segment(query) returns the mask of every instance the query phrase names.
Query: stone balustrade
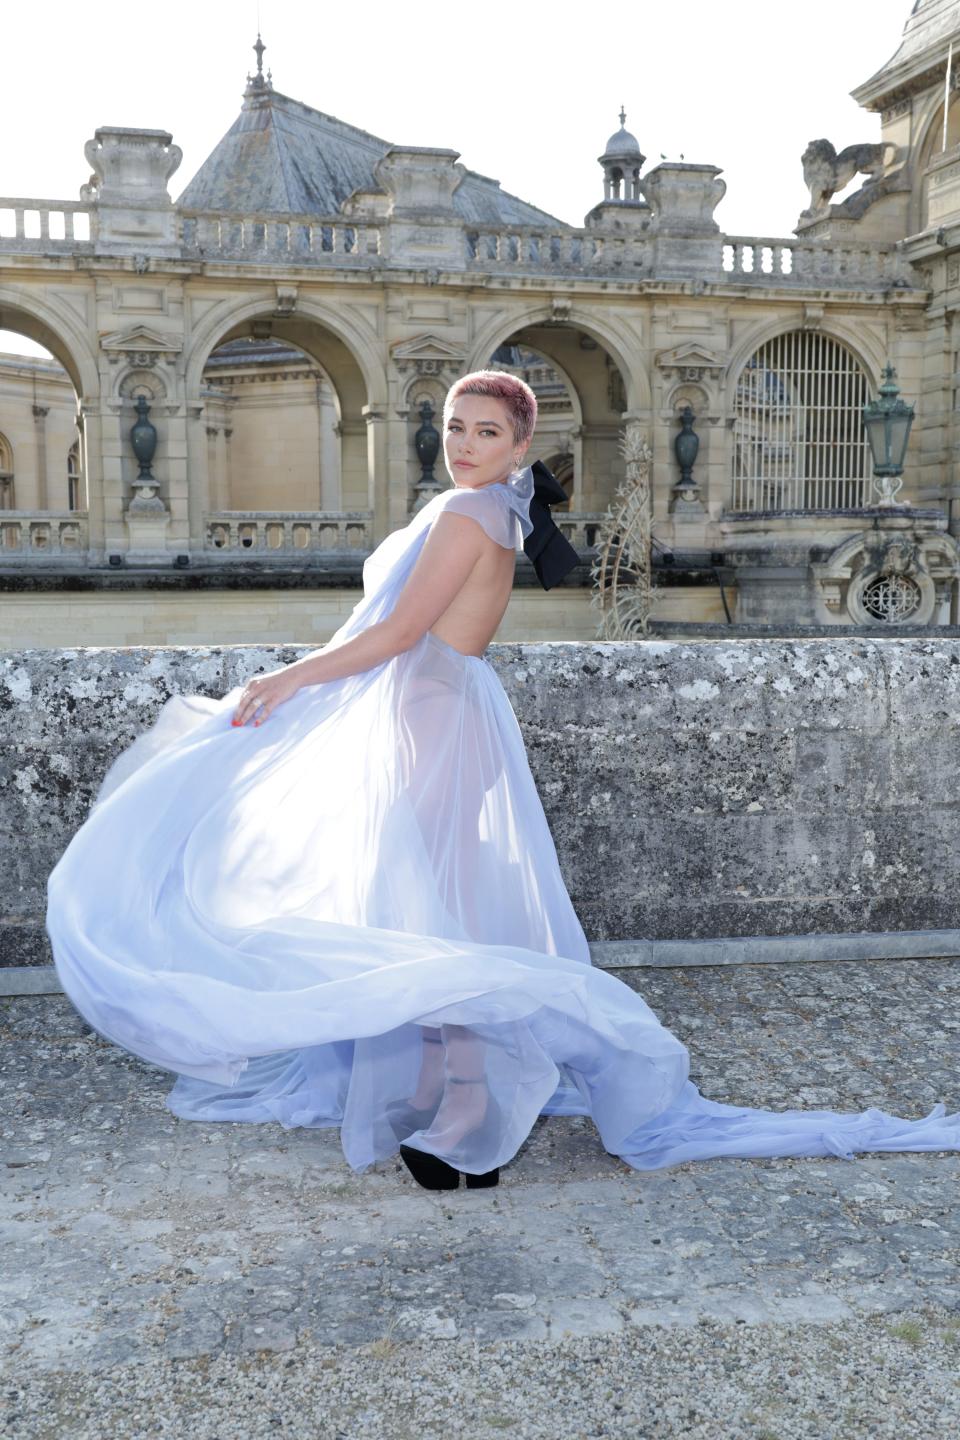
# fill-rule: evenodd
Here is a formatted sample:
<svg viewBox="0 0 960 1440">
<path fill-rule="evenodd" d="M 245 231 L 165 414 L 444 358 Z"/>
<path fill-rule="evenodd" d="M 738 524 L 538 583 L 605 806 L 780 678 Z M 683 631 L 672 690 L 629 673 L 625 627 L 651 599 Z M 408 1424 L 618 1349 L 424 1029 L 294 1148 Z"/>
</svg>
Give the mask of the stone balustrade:
<svg viewBox="0 0 960 1440">
<path fill-rule="evenodd" d="M 466 267 L 481 270 L 492 268 L 543 273 L 603 273 L 618 272 L 628 277 L 635 276 L 650 268 L 650 243 L 642 238 L 604 235 L 592 230 L 538 230 L 518 227 L 510 229 L 492 228 L 466 230 Z"/>
<path fill-rule="evenodd" d="M 53 557 L 59 562 L 86 563 L 88 547 L 88 523 L 86 514 L 77 512 L 40 512 L 0 510 L 0 565 L 21 565 L 32 560 L 45 565 Z"/>
<path fill-rule="evenodd" d="M 764 285 L 784 285 L 810 286 L 823 283 L 842 286 L 872 286 L 910 283 L 901 255 L 895 246 L 861 243 L 796 242 L 779 238 L 766 238 L 721 236 L 723 251 L 723 274 L 727 279 Z"/>
<path fill-rule="evenodd" d="M 376 224 L 336 216 L 217 213 L 176 210 L 176 234 L 184 256 L 226 261 L 263 261 L 273 265 L 380 266 L 389 262 L 391 221 Z M 463 227 L 462 268 L 467 271 L 569 275 L 617 275 L 624 278 L 655 278 L 664 258 L 658 249 L 671 240 L 657 237 L 655 226 L 641 235 L 609 235 L 589 228 Z M 909 272 L 896 246 L 867 244 L 716 235 L 718 271 L 711 279 L 762 285 L 869 287 L 911 284 Z M 96 251 L 99 226 L 96 203 L 0 198 L 0 253 Z M 444 268 L 459 268 L 454 253 L 444 260 Z"/>
<path fill-rule="evenodd" d="M 97 237 L 97 207 L 83 202 L 45 200 L 26 198 L 0 198 L 0 252 L 11 253 L 30 251 L 46 252 L 59 250 L 92 249 Z"/>
<path fill-rule="evenodd" d="M 249 511 L 223 511 L 205 516 L 205 559 L 221 557 L 232 562 L 245 559 L 258 561 L 294 558 L 299 561 L 337 553 L 369 552 L 372 548 L 373 513 L 369 511 L 285 512 L 277 514 Z"/>
<path fill-rule="evenodd" d="M 604 517 L 604 512 L 557 511 L 552 512 L 553 518 L 558 528 L 567 540 L 579 551 L 590 550 L 595 546 L 597 530 Z"/>
<path fill-rule="evenodd" d="M 204 258 L 221 258 L 225 260 L 268 260 L 272 263 L 309 264 L 341 264 L 351 261 L 360 263 L 380 260 L 382 236 L 380 226 L 346 222 L 342 217 L 290 216 L 209 213 L 181 211 L 181 238 L 185 254 L 197 253 Z"/>
</svg>

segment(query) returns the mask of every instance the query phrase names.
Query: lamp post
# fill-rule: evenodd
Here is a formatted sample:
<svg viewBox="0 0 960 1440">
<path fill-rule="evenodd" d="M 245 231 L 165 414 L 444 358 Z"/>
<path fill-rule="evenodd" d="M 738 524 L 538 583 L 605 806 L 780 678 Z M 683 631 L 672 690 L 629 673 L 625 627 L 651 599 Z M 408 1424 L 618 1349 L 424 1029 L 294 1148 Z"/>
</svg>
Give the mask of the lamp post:
<svg viewBox="0 0 960 1440">
<path fill-rule="evenodd" d="M 900 396 L 895 370 L 889 363 L 885 368 L 883 382 L 879 388 L 878 397 L 863 407 L 863 419 L 874 465 L 874 485 L 878 493 L 876 505 L 880 507 L 891 507 L 897 504 L 896 496 L 901 488 L 905 454 L 914 417 L 914 407 L 905 403 Z"/>
</svg>

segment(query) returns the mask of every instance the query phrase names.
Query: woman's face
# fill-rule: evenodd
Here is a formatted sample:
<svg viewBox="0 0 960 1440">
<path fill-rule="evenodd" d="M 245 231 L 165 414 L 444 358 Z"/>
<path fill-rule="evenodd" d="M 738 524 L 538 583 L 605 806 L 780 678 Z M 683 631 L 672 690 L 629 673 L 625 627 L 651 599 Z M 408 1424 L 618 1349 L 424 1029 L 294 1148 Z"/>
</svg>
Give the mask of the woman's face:
<svg viewBox="0 0 960 1440">
<path fill-rule="evenodd" d="M 515 469 L 518 457 L 522 460 L 530 442 L 519 445 L 514 438 L 513 427 L 506 406 L 499 399 L 467 394 L 458 397 L 447 420 L 444 438 L 445 464 L 454 484 L 464 488 L 477 488 L 503 480 Z"/>
</svg>

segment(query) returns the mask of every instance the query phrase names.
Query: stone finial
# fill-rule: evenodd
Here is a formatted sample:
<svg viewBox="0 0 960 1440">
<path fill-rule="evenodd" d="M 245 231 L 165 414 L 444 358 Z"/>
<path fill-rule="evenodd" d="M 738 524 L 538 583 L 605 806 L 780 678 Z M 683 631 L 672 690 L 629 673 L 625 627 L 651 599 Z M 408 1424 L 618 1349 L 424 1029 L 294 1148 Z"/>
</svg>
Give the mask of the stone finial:
<svg viewBox="0 0 960 1440">
<path fill-rule="evenodd" d="M 127 252 L 177 253 L 176 216 L 167 185 L 182 161 L 182 152 L 169 133 L 159 130 L 101 126 L 86 144 L 84 152 L 93 172 L 89 184 L 82 189 L 83 198 L 96 204 L 99 212 L 97 249 L 108 253 Z"/>
<path fill-rule="evenodd" d="M 376 180 L 393 200 L 391 212 L 394 217 L 405 215 L 454 215 L 452 199 L 466 172 L 465 167 L 457 163 L 458 151 L 420 147 L 392 147 L 377 164 L 374 171 Z"/>
<path fill-rule="evenodd" d="M 654 226 L 659 233 L 683 236 L 698 236 L 718 233 L 719 227 L 712 215 L 726 192 L 726 183 L 719 178 L 721 171 L 719 167 L 677 162 L 667 162 L 659 165 L 642 180 L 642 192 L 655 211 Z"/>
<path fill-rule="evenodd" d="M 256 43 L 251 47 L 257 55 L 257 66 L 255 75 L 247 74 L 245 95 L 248 97 L 272 90 L 272 73 L 268 70 L 265 76 L 263 69 L 263 54 L 268 47 L 262 42 L 261 34 L 258 30 Z"/>
<path fill-rule="evenodd" d="M 172 134 L 159 130 L 101 126 L 85 145 L 84 154 L 93 172 L 90 183 L 101 206 L 131 205 L 170 206 L 172 202 L 166 184 L 182 162 L 182 150 L 172 142 Z"/>
</svg>

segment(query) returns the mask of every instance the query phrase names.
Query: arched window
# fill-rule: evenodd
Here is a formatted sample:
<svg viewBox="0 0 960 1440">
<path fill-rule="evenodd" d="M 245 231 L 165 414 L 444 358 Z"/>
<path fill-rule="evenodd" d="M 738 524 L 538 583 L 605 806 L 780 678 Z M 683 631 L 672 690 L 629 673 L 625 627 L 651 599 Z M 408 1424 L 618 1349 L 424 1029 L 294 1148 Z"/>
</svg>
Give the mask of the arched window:
<svg viewBox="0 0 960 1440">
<path fill-rule="evenodd" d="M 774 337 L 757 350 L 741 372 L 735 392 L 732 497 L 733 511 L 857 509 L 864 505 L 869 487 L 869 452 L 862 420 L 862 408 L 870 396 L 867 376 L 852 353 L 832 337 L 813 331 L 794 331 Z"/>
<path fill-rule="evenodd" d="M 67 460 L 67 475 L 68 509 L 73 512 L 82 508 L 81 495 L 81 477 L 79 440 L 70 447 Z"/>
<path fill-rule="evenodd" d="M 10 443 L 4 435 L 0 433 L 0 510 L 10 510 L 15 508 L 13 453 Z"/>
</svg>

